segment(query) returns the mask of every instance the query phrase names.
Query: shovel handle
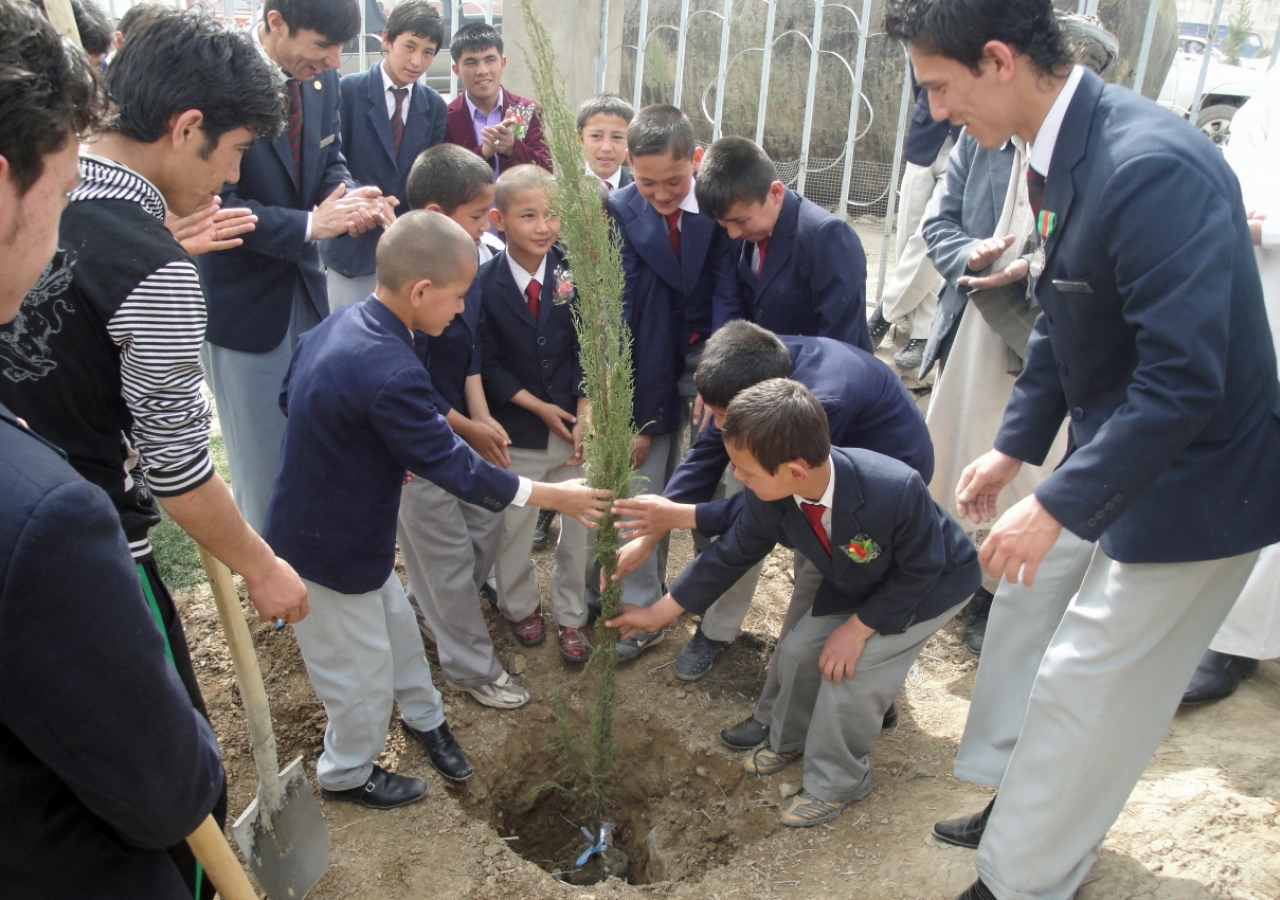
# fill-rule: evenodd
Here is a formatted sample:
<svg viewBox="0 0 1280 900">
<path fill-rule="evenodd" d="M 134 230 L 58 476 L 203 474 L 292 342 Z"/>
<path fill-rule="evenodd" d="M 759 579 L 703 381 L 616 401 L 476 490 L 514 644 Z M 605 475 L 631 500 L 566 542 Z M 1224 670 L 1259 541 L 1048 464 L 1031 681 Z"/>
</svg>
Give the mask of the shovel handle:
<svg viewBox="0 0 1280 900">
<path fill-rule="evenodd" d="M 278 760 L 268 701 L 257 657 L 230 570 L 202 546 L 199 550 L 225 632 L 239 690 L 247 718 L 253 752 L 260 782 L 259 791 L 268 809 L 278 809 L 279 802 Z"/>
<path fill-rule="evenodd" d="M 211 814 L 187 840 L 188 846 L 216 888 L 222 900 L 259 900 L 258 896 L 221 830 Z"/>
</svg>

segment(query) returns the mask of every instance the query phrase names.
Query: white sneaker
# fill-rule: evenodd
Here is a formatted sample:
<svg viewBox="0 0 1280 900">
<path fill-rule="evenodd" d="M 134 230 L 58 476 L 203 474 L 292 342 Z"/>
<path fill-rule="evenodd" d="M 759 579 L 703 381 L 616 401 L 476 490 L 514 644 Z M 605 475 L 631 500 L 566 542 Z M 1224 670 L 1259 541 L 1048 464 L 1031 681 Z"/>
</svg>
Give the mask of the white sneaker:
<svg viewBox="0 0 1280 900">
<path fill-rule="evenodd" d="M 499 709 L 514 709 L 525 705 L 531 697 L 526 689 L 512 682 L 508 673 L 503 671 L 499 678 L 493 682 L 473 687 L 465 687 L 446 680 L 446 684 L 455 689 L 466 692 L 482 705 Z"/>
</svg>

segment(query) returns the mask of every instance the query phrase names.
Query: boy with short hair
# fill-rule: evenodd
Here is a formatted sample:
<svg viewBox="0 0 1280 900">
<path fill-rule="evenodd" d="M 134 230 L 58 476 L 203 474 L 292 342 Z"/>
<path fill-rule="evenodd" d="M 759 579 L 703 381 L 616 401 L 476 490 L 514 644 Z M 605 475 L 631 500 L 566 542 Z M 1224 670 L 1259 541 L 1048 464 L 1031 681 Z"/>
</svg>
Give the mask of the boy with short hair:
<svg viewBox="0 0 1280 900">
<path fill-rule="evenodd" d="M 773 163 L 759 146 L 743 137 L 725 137 L 712 144 L 700 170 L 696 193 L 702 208 L 724 226 L 732 238 L 744 240 L 737 268 L 745 317 L 778 334 L 830 337 L 872 353 L 866 317 L 866 259 L 858 236 L 848 224 L 779 182 Z"/>
<path fill-rule="evenodd" d="M 622 166 L 627 154 L 626 140 L 628 128 L 635 115 L 632 105 L 617 94 L 601 93 L 586 100 L 577 110 L 576 123 L 579 139 L 587 159 L 587 170 L 598 177 L 611 192 L 634 182 L 634 177 Z"/>
<path fill-rule="evenodd" d="M 449 43 L 453 72 L 461 79 L 464 90 L 448 106 L 447 142 L 459 145 L 481 156 L 497 174 L 515 165 L 531 163 L 552 171 L 551 157 L 543 136 L 536 102 L 503 89 L 501 82 L 506 63 L 502 35 L 491 25 L 477 21 L 458 29 Z"/>
<path fill-rule="evenodd" d="M 383 57 L 366 71 L 345 75 L 341 80 L 341 138 L 350 175 L 360 184 L 377 186 L 384 195 L 405 199 L 407 177 L 419 153 L 444 141 L 447 115 L 446 101 L 435 90 L 418 83 L 437 53 L 444 34 L 444 23 L 431 0 L 404 0 L 393 7 L 382 35 Z M 321 250 L 327 269 L 329 310 L 364 300 L 376 288 L 375 248 L 384 229 L 376 228 L 355 236 L 345 235 L 322 243 Z M 402 202 L 397 214 L 410 208 Z"/>
<path fill-rule="evenodd" d="M 555 182 L 538 167 L 528 165 L 511 168 L 498 177 L 491 220 L 507 236 L 506 250 L 484 265 L 477 278 L 482 306 L 482 381 L 491 410 L 510 438 L 510 471 L 540 481 L 557 482 L 581 477 L 583 418 L 589 411 L 582 387 L 578 341 L 573 316 L 574 288 L 563 249 L 556 244 L 560 226 L 548 195 Z M 532 506 L 506 510 L 497 571 L 499 606 L 517 641 L 528 647 L 545 639 L 539 583 L 529 552 L 536 515 Z M 584 663 L 589 655 L 585 585 L 586 533 L 576 521 L 563 516 L 550 587 L 561 655 L 567 662 Z"/>
<path fill-rule="evenodd" d="M 476 270 L 474 240 L 458 225 L 439 213 L 412 211 L 397 219 L 378 244 L 378 291 L 362 303 L 340 309 L 301 338 L 279 401 L 288 418 L 280 469 L 267 517 L 266 536 L 283 558 L 292 561 L 308 586 L 312 612 L 294 630 L 312 683 L 330 718 L 316 775 L 324 796 L 382 810 L 408 804 L 426 796 L 426 782 L 382 771 L 374 762 L 383 749 L 393 702 L 399 706 L 405 729 L 423 745 L 431 765 L 449 781 L 469 779 L 473 768 L 449 730 L 406 596 L 394 569 L 396 515 L 405 474 L 427 478 L 461 498 L 496 512 L 528 502 L 560 509 L 568 516 L 597 517 L 606 493 L 575 484 L 535 484 L 483 461 L 457 437 L 437 410 L 431 377 L 411 347 L 414 329 L 438 336 L 462 307 Z"/>
<path fill-rule="evenodd" d="M 659 603 L 647 609 L 629 607 L 607 624 L 629 633 L 660 628 L 686 610 L 698 613 L 780 543 L 796 547 L 822 575 L 812 611 L 796 622 L 777 647 L 780 687 L 767 738 L 744 762 L 745 770 L 760 777 L 777 773 L 803 754 L 805 767 L 803 788 L 779 813 L 784 826 L 807 827 L 834 820 L 849 803 L 866 796 L 873 787 L 868 762 L 885 715 L 925 642 L 957 612 L 981 582 L 976 551 L 960 527 L 932 500 L 919 473 L 902 463 L 868 450 L 831 448 L 823 405 L 802 384 L 786 379 L 771 379 L 740 393 L 729 405 L 722 423 L 726 449 L 748 491 L 744 508 L 725 535 L 692 561 Z"/>
<path fill-rule="evenodd" d="M 514 683 L 494 655 L 492 641 L 477 598 L 477 590 L 497 600 L 484 580 L 496 561 L 504 517 L 460 499 L 427 479 L 415 479 L 402 488 L 397 534 L 408 578 L 408 595 L 424 634 L 436 644 L 442 674 L 450 686 L 468 693 L 482 705 L 502 709 L 514 709 L 528 702 L 528 691 Z M 438 336 L 415 335 L 415 349 L 431 376 L 438 410 L 456 433 L 486 460 L 505 469 L 510 463 L 506 430 L 490 415 L 481 383 L 479 332 L 482 308 L 474 282 L 463 309 Z M 493 173 L 482 159 L 458 146 L 443 143 L 424 152 L 414 164 L 407 181 L 409 206 L 444 214 L 461 226 L 476 243 L 478 253 L 486 262 L 492 251 L 482 241 L 494 195 Z"/>
</svg>

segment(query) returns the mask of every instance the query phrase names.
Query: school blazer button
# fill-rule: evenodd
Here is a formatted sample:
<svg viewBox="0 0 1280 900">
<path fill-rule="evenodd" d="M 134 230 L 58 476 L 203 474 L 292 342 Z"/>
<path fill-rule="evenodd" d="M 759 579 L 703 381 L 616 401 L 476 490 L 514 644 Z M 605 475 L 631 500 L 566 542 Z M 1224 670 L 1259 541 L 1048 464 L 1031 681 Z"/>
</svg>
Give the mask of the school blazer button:
<svg viewBox="0 0 1280 900">
<path fill-rule="evenodd" d="M 541 364 L 543 368 L 545 368 L 549 367 L 549 361 L 547 360 L 543 360 Z"/>
<path fill-rule="evenodd" d="M 1072 409 L 1071 414 L 1073 420 L 1079 421 L 1083 420 L 1085 414 L 1082 408 L 1077 407 Z"/>
<path fill-rule="evenodd" d="M 546 344 L 547 340 L 545 336 L 541 336 L 537 338 L 537 344 L 541 346 Z"/>
</svg>

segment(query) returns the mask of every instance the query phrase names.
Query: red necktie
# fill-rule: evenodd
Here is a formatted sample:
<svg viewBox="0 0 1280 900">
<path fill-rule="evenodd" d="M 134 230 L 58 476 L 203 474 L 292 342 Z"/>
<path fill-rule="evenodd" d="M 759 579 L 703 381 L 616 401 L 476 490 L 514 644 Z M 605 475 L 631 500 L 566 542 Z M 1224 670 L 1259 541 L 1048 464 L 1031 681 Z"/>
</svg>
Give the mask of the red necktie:
<svg viewBox="0 0 1280 900">
<path fill-rule="evenodd" d="M 403 134 L 403 119 L 402 115 L 403 103 L 409 89 L 407 87 L 401 88 L 391 87 L 391 91 L 394 96 L 394 108 L 390 120 L 390 125 L 393 142 L 394 154 L 398 157 Z"/>
<path fill-rule="evenodd" d="M 299 185 L 302 181 L 302 154 L 301 150 L 302 130 L 302 117 L 300 85 L 296 79 L 288 78 L 287 85 L 289 98 L 288 111 L 288 136 L 295 172 Z"/>
<path fill-rule="evenodd" d="M 669 227 L 669 242 L 678 261 L 682 259 L 680 235 L 680 228 L 681 210 L 677 210 L 665 216 Z"/>
<path fill-rule="evenodd" d="M 1028 164 L 1026 173 L 1029 199 L 1037 225 L 1040 213 L 1043 207 L 1043 198 L 1046 181 L 1046 177 L 1035 170 Z"/>
<path fill-rule="evenodd" d="M 539 318 L 541 284 L 535 279 L 531 279 L 526 288 L 525 292 L 529 309 L 535 320 Z"/>
<path fill-rule="evenodd" d="M 831 550 L 830 541 L 822 522 L 822 518 L 826 507 L 822 504 L 802 502 L 801 507 L 825 550 L 830 554 Z"/>
<path fill-rule="evenodd" d="M 762 273 L 766 252 L 770 240 L 770 236 L 767 236 L 757 243 L 758 253 L 757 271 L 756 273 L 758 278 Z"/>
</svg>

